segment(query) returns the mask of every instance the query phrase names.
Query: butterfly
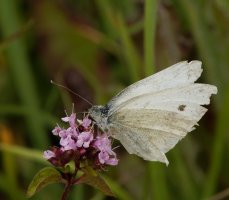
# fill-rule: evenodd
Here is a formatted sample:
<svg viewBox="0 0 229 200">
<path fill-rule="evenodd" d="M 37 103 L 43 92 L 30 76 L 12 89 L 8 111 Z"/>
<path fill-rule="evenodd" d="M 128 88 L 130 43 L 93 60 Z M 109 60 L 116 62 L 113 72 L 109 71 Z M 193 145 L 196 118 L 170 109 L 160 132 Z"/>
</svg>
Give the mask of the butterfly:
<svg viewBox="0 0 229 200">
<path fill-rule="evenodd" d="M 206 105 L 210 103 L 210 96 L 217 93 L 217 87 L 209 84 L 195 83 L 203 71 L 201 65 L 201 61 L 190 61 L 192 62 L 183 61 L 169 67 L 161 71 L 143 79 L 129 86 L 120 92 L 115 96 L 104 106 L 92 106 L 89 110 L 90 116 L 101 130 L 106 131 L 114 138 L 120 141 L 121 143 L 130 154 L 135 154 L 146 160 L 153 161 L 157 161 L 169 164 L 168 160 L 165 154 L 177 144 L 179 140 L 185 137 L 187 133 L 195 129 L 196 124 L 208 110 L 201 105 Z"/>
</svg>

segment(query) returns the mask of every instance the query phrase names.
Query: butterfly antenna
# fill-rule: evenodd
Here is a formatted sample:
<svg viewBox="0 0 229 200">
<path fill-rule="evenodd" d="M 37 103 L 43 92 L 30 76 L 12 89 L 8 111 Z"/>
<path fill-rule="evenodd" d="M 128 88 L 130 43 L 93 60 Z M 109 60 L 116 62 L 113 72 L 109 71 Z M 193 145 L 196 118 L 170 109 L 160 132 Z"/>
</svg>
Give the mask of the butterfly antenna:
<svg viewBox="0 0 229 200">
<path fill-rule="evenodd" d="M 82 99 L 86 102 L 92 106 L 94 105 L 89 101 L 80 95 L 76 93 L 72 90 L 67 87 L 60 84 L 56 83 L 52 80 L 50 81 L 51 83 L 52 84 L 65 89 L 75 95 Z"/>
</svg>

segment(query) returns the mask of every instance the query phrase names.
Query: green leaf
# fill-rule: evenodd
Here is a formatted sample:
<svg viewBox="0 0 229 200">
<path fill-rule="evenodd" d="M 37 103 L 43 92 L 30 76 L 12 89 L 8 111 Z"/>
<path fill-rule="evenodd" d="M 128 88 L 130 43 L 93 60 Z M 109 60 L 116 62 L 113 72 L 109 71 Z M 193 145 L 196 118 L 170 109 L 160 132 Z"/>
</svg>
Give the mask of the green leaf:
<svg viewBox="0 0 229 200">
<path fill-rule="evenodd" d="M 106 195 L 111 196 L 115 196 L 108 185 L 102 177 L 97 173 L 90 173 L 92 172 L 91 170 L 89 171 L 84 170 L 84 174 L 77 183 L 79 184 L 80 183 L 84 183 L 93 187 L 100 190 L 101 191 Z"/>
<path fill-rule="evenodd" d="M 29 186 L 27 192 L 27 197 L 32 197 L 35 193 L 39 191 L 46 186 L 53 183 L 58 183 L 63 182 L 61 175 L 59 171 L 52 167 L 45 167 L 36 174 Z"/>
<path fill-rule="evenodd" d="M 122 200 L 130 200 L 135 199 L 121 186 L 115 181 L 110 178 L 106 176 L 102 175 L 102 177 L 106 182 L 112 190 L 115 195 L 117 199 Z"/>
</svg>

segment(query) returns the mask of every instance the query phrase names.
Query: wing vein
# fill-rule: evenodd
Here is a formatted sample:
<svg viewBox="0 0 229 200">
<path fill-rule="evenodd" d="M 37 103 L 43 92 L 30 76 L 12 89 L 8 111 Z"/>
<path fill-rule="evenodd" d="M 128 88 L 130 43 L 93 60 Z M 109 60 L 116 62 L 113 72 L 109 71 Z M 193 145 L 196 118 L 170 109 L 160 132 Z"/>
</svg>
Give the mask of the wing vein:
<svg viewBox="0 0 229 200">
<path fill-rule="evenodd" d="M 133 131 L 131 132 L 134 132 L 132 128 L 132 127 L 121 124 L 122 123 L 113 122 L 112 124 L 120 125 L 124 127 L 129 128 L 131 130 Z M 164 155 L 164 154 L 153 142 L 152 145 Z M 152 129 L 151 128 L 151 130 L 152 130 Z"/>
</svg>

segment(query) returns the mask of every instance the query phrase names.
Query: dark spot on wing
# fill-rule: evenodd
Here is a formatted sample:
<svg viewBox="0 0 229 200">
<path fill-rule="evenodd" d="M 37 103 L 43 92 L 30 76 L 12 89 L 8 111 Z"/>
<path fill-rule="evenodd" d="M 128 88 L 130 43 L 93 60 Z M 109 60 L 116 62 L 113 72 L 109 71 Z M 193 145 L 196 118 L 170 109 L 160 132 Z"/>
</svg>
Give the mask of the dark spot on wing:
<svg viewBox="0 0 229 200">
<path fill-rule="evenodd" d="M 187 105 L 179 105 L 178 110 L 180 111 L 184 111 L 184 110 L 186 106 Z"/>
</svg>

